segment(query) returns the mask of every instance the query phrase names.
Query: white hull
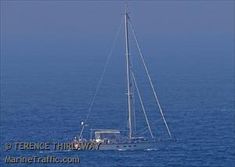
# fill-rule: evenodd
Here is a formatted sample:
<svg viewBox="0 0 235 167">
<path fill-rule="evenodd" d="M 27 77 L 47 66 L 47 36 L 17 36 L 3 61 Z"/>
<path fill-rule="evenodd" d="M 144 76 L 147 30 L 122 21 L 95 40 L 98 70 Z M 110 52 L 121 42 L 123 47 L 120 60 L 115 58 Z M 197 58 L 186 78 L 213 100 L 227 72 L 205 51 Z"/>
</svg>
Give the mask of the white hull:
<svg viewBox="0 0 235 167">
<path fill-rule="evenodd" d="M 140 143 L 124 143 L 108 144 L 104 144 L 102 143 L 99 148 L 99 150 L 120 150 L 118 151 L 127 150 L 142 150 L 157 149 L 158 147 L 158 143 L 156 142 L 142 142 Z"/>
</svg>

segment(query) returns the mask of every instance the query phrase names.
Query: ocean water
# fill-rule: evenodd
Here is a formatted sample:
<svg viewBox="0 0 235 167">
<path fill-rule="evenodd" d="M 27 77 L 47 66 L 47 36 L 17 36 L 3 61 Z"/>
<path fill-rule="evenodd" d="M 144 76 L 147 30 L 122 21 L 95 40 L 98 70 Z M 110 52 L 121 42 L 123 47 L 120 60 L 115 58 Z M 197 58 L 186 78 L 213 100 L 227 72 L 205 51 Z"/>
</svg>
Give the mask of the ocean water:
<svg viewBox="0 0 235 167">
<path fill-rule="evenodd" d="M 14 166 L 58 166 L 131 167 L 141 166 L 146 167 L 219 167 L 232 167 L 235 163 L 235 134 L 234 81 L 234 67 L 233 38 L 226 36 L 222 38 L 217 36 L 209 37 L 196 37 L 192 39 L 162 39 L 156 42 L 143 43 L 144 53 L 155 86 L 171 130 L 177 141 L 161 149 L 145 151 L 118 151 L 52 152 L 4 150 L 4 143 L 20 141 L 27 142 L 63 142 L 70 141 L 79 133 L 80 123 L 86 116 L 89 104 L 102 71 L 107 53 L 108 40 L 97 46 L 97 40 L 88 41 L 79 47 L 72 45 L 73 41 L 68 44 L 59 41 L 35 41 L 19 43 L 19 41 L 9 41 L 2 58 L 1 75 L 1 166 L 13 166 L 3 162 L 5 155 L 36 155 L 40 156 L 53 155 L 64 157 L 79 156 L 81 160 L 80 164 L 14 164 Z M 107 68 L 103 83 L 96 99 L 89 121 L 90 128 L 116 128 L 125 129 L 127 124 L 125 68 L 124 52 L 121 47 L 116 49 Z M 144 99 L 154 134 L 159 138 L 167 137 L 165 130 L 156 107 L 148 84 L 141 68 L 137 68 L 136 76 Z M 141 113 L 137 113 L 137 128 L 145 127 L 144 118 L 140 119 Z M 132 57 L 137 52 L 133 50 Z M 135 66 L 139 67 L 137 61 Z"/>
</svg>

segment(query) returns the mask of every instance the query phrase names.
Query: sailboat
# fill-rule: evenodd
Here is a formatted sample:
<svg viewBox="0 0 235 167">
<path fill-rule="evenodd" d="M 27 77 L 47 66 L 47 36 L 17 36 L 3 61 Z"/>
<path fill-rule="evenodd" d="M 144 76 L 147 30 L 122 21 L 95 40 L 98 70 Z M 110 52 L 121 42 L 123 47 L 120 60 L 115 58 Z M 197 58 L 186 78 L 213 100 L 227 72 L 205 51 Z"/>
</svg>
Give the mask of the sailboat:
<svg viewBox="0 0 235 167">
<path fill-rule="evenodd" d="M 134 31 L 132 23 L 126 7 L 124 15 L 125 41 L 125 48 L 126 68 L 127 84 L 128 118 L 128 135 L 123 135 L 120 130 L 116 129 L 91 129 L 90 135 L 90 139 L 83 138 L 83 133 L 86 126 L 88 126 L 86 121 L 81 122 L 81 130 L 79 136 L 74 139 L 74 143 L 78 145 L 79 142 L 85 142 L 87 141 L 92 142 L 98 145 L 97 149 L 100 150 L 141 150 L 156 149 L 160 145 L 161 141 L 154 136 L 149 122 L 144 104 L 132 69 L 131 63 L 129 41 L 129 31 L 132 30 L 134 37 L 139 53 L 142 62 L 149 82 L 157 105 L 159 109 L 161 117 L 163 121 L 166 128 L 167 134 L 168 132 L 169 138 L 165 141 L 169 141 L 173 140 L 173 137 L 166 120 L 155 89 L 142 53 Z M 133 132 L 133 125 L 134 101 L 133 103 L 134 97 L 135 92 L 139 98 L 142 110 L 144 114 L 145 120 L 151 137 L 149 138 L 142 136 L 135 136 Z M 89 109 L 88 116 L 90 113 L 91 107 Z M 92 104 L 94 101 L 93 97 Z"/>
</svg>

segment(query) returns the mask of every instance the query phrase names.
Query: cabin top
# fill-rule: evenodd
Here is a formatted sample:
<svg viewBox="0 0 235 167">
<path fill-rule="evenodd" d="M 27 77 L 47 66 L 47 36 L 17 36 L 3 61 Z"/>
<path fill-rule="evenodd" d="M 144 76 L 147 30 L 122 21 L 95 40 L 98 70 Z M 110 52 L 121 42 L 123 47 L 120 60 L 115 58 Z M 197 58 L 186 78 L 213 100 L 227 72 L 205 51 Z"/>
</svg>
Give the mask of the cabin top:
<svg viewBox="0 0 235 167">
<path fill-rule="evenodd" d="M 120 136 L 120 132 L 119 130 L 109 129 L 103 129 L 99 130 L 95 130 L 95 138 L 97 142 L 107 140 L 110 142 L 110 141 L 117 140 Z"/>
<path fill-rule="evenodd" d="M 99 129 L 101 130 L 97 130 L 96 129 L 95 134 L 120 134 L 120 131 L 119 130 L 111 129 Z"/>
</svg>

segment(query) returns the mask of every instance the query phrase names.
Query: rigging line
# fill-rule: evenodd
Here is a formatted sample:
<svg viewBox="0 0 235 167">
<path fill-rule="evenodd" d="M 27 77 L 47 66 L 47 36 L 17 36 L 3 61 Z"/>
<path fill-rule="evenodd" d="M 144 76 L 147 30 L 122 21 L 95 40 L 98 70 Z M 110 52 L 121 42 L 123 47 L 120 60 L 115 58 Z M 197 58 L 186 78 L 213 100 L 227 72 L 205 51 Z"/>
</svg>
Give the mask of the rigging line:
<svg viewBox="0 0 235 167">
<path fill-rule="evenodd" d="M 151 128 L 149 122 L 146 112 L 142 99 L 138 86 L 133 72 L 132 73 L 131 72 L 132 76 L 136 90 L 141 104 L 142 110 L 144 114 L 145 118 L 148 128 L 149 131 L 152 138 L 154 138 Z"/>
<path fill-rule="evenodd" d="M 133 102 L 133 117 L 134 131 L 133 130 L 134 135 L 135 135 L 137 127 L 136 129 L 136 117 L 135 104 L 135 99 L 134 95 L 132 96 Z M 131 91 L 134 92 L 134 91 L 135 90 Z"/>
<path fill-rule="evenodd" d="M 164 114 L 162 110 L 162 108 L 159 101 L 157 94 L 153 85 L 152 80 L 150 76 L 149 72 L 144 59 L 136 36 L 135 33 L 132 23 L 130 19 L 131 18 L 129 18 L 132 32 L 134 37 L 135 43 L 136 41 L 137 48 L 139 52 L 140 57 L 144 66 L 145 70 L 146 73 L 150 84 L 155 98 L 157 104 L 161 115 L 163 119 L 165 125 L 169 136 L 170 136 L 171 139 L 172 137 L 172 135 L 169 128 L 165 118 Z"/>
<path fill-rule="evenodd" d="M 97 95 L 100 89 L 105 73 L 108 65 L 110 61 L 110 59 L 112 55 L 113 51 L 115 47 L 118 36 L 120 33 L 122 23 L 122 19 L 121 22 L 118 28 L 114 39 L 112 45 L 111 49 L 106 59 L 106 61 L 102 72 L 100 78 L 96 87 L 94 95 L 91 100 L 89 105 L 88 112 L 88 113 L 82 127 L 79 137 L 80 138 L 83 132 L 85 124 L 88 120 L 91 113 L 92 109 L 93 106 Z"/>
<path fill-rule="evenodd" d="M 139 133 L 137 134 L 144 134 L 147 130 L 148 132 L 148 128 L 143 128 L 137 132 Z"/>
<path fill-rule="evenodd" d="M 132 91 L 131 91 L 133 95 L 132 98 L 132 105 L 133 109 L 132 107 L 133 117 L 134 131 L 135 134 L 137 129 L 136 126 L 136 112 L 135 105 L 135 101 L 134 90 L 135 92 L 134 87 L 132 87 Z M 130 58 L 131 62 L 130 60 L 131 68 L 131 73 L 133 73 L 133 69 L 132 71 L 133 67 L 132 60 L 130 56 Z M 133 77 L 131 79 L 133 84 L 134 80 Z"/>
<path fill-rule="evenodd" d="M 145 133 L 149 130 L 147 129 L 143 130 L 145 131 L 141 130 L 143 131 L 137 134 L 142 135 L 147 134 Z"/>
</svg>

